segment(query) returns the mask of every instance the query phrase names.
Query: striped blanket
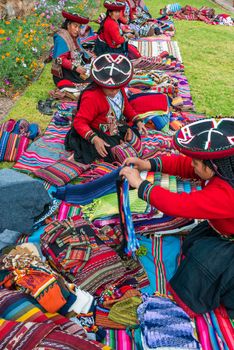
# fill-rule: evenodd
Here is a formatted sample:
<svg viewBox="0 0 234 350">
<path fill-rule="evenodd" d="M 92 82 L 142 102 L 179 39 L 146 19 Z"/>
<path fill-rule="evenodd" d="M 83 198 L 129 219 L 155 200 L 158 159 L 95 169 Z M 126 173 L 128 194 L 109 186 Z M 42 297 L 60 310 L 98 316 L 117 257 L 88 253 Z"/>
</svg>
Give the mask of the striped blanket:
<svg viewBox="0 0 234 350">
<path fill-rule="evenodd" d="M 130 40 L 129 43 L 135 46 L 139 51 L 142 56 L 146 56 L 150 57 L 157 56 L 163 52 L 165 51 L 169 53 L 169 55 L 173 55 L 176 58 L 182 63 L 182 59 L 179 47 L 177 42 L 175 41 L 159 41 L 161 40 L 153 41 L 142 41 Z"/>
</svg>

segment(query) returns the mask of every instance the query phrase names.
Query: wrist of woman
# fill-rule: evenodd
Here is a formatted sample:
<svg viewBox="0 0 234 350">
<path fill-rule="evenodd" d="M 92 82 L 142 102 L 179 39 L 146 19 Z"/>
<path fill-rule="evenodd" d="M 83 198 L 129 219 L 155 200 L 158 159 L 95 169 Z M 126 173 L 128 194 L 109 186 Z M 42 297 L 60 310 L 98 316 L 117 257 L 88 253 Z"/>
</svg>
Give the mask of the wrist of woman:
<svg viewBox="0 0 234 350">
<path fill-rule="evenodd" d="M 98 136 L 95 132 L 94 135 L 93 133 L 89 140 L 91 144 L 94 144 L 95 140 Z"/>
</svg>

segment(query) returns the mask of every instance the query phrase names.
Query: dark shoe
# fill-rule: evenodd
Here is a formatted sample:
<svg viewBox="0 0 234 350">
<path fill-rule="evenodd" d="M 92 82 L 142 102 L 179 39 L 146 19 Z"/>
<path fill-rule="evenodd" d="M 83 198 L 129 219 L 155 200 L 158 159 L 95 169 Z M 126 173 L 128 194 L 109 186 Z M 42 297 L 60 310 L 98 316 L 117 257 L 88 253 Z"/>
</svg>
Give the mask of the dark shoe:
<svg viewBox="0 0 234 350">
<path fill-rule="evenodd" d="M 41 100 L 38 101 L 37 109 L 38 109 L 40 113 L 47 115 L 53 115 L 53 111 L 51 109 L 48 105 L 45 104 L 47 103 Z"/>
</svg>

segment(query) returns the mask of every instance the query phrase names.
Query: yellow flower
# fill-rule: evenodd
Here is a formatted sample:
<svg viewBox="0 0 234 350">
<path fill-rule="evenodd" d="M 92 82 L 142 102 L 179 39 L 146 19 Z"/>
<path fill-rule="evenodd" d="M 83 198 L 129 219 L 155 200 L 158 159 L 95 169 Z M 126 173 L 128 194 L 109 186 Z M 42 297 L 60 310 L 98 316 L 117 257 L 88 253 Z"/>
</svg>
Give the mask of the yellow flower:
<svg viewBox="0 0 234 350">
<path fill-rule="evenodd" d="M 29 37 L 28 33 L 23 36 L 26 38 L 28 38 Z"/>
<path fill-rule="evenodd" d="M 5 24 L 8 25 L 12 22 L 9 21 L 5 21 Z"/>
<path fill-rule="evenodd" d="M 19 62 L 20 60 L 20 58 L 18 57 L 16 57 L 16 62 Z"/>
<path fill-rule="evenodd" d="M 4 34 L 5 32 L 5 30 L 1 29 L 0 30 L 0 34 Z"/>
<path fill-rule="evenodd" d="M 2 55 L 2 59 L 5 59 L 5 57 L 6 56 Z"/>
<path fill-rule="evenodd" d="M 10 55 L 9 51 L 8 53 L 7 51 L 6 56 L 9 57 Z"/>
</svg>

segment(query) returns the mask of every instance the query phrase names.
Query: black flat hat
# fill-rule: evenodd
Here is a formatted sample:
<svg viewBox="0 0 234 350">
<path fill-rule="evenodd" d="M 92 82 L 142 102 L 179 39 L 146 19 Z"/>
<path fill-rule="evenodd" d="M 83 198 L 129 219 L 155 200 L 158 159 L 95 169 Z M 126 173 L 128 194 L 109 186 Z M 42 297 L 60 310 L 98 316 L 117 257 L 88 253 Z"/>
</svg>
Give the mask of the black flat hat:
<svg viewBox="0 0 234 350">
<path fill-rule="evenodd" d="M 127 85 L 127 83 L 131 80 L 133 73 L 133 68 L 131 63 L 128 58 L 123 55 L 119 54 L 104 54 L 95 59 L 93 62 L 91 70 L 91 76 L 94 81 L 99 85 L 103 87 L 112 89 L 120 88 Z"/>
<path fill-rule="evenodd" d="M 224 158 L 234 156 L 234 118 L 223 118 L 218 120 L 212 119 L 203 119 L 185 126 L 178 130 L 174 137 L 174 143 L 176 148 L 182 153 L 193 158 L 202 159 L 210 159 L 208 160 Z"/>
</svg>

